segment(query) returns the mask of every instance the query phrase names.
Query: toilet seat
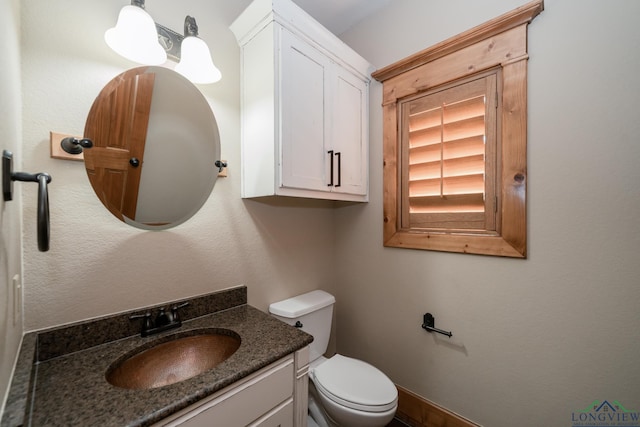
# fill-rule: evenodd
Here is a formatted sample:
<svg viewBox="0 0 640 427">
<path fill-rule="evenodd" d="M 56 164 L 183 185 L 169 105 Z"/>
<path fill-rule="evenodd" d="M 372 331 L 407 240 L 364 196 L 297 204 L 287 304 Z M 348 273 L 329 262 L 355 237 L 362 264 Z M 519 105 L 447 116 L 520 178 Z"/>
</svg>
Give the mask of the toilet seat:
<svg viewBox="0 0 640 427">
<path fill-rule="evenodd" d="M 384 412 L 393 409 L 397 404 L 397 389 L 388 377 L 375 367 L 363 361 L 339 355 L 335 355 L 311 371 L 312 378 L 318 391 L 331 400 L 340 405 L 356 410 L 367 412 Z"/>
</svg>

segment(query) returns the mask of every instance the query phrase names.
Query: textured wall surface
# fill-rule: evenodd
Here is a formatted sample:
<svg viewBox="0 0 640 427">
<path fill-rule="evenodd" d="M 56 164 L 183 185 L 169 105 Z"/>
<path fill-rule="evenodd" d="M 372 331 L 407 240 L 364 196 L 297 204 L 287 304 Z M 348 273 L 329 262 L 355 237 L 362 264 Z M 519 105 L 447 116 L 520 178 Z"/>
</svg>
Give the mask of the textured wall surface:
<svg viewBox="0 0 640 427">
<path fill-rule="evenodd" d="M 22 275 L 21 254 L 21 196 L 22 184 L 18 183 L 14 187 L 13 201 L 0 200 L 0 405 L 0 414 L 4 404 L 6 391 L 22 334 L 22 303 L 21 290 L 14 288 L 13 279 L 16 275 L 20 284 Z M 18 0 L 0 2 L 0 49 L 3 53 L 2 67 L 0 69 L 0 150 L 10 150 L 14 156 L 14 171 L 22 171 L 21 128 L 20 62 L 19 43 L 19 34 L 20 22 L 19 18 L 20 4 Z"/>
<path fill-rule="evenodd" d="M 208 1 L 170 2 L 160 0 L 148 3 L 147 10 L 160 24 L 181 31 L 185 14 L 196 16 L 201 37 L 207 41 L 224 78 L 216 84 L 199 86 L 213 109 L 220 131 L 223 158 L 229 161 L 229 177 L 218 180 L 208 202 L 191 220 L 171 230 L 158 232 L 143 231 L 126 226 L 111 216 L 94 195 L 81 162 L 50 159 L 49 154 L 49 131 L 81 135 L 89 108 L 103 86 L 123 70 L 135 66 L 110 50 L 103 41 L 104 31 L 114 25 L 119 9 L 128 2 L 90 2 L 75 0 L 58 0 L 50 2 L 25 2 L 22 11 L 23 38 L 22 42 L 24 95 L 24 162 L 32 168 L 50 172 L 53 177 L 50 196 L 51 210 L 51 250 L 46 253 L 38 253 L 35 238 L 36 189 L 24 190 L 26 330 L 32 330 L 200 294 L 241 284 L 248 285 L 249 302 L 264 310 L 270 302 L 312 289 L 331 286 L 333 250 L 333 212 L 328 203 L 280 201 L 274 204 L 242 200 L 240 196 L 240 146 L 239 47 L 228 26 L 250 1 Z"/>
<path fill-rule="evenodd" d="M 381 84 L 371 84 L 371 202 L 332 209 L 326 203 L 294 201 L 271 203 L 240 200 L 239 142 L 240 138 L 238 46 L 227 27 L 249 1 L 155 0 L 146 7 L 158 22 L 179 30 L 185 13 L 197 16 L 201 36 L 209 43 L 224 80 L 201 88 L 217 116 L 222 140 L 222 156 L 230 162 L 229 179 L 219 180 L 206 206 L 190 221 L 168 232 L 144 232 L 124 226 L 109 215 L 93 194 L 81 164 L 49 159 L 48 132 L 81 133 L 88 108 L 104 83 L 131 65 L 106 48 L 101 38 L 125 2 L 57 0 L 48 2 L 22 2 L 23 160 L 26 169 L 49 171 L 55 179 L 51 189 L 52 241 L 49 253 L 38 253 L 35 241 L 35 188 L 23 187 L 26 331 L 200 294 L 243 283 L 248 286 L 249 302 L 264 310 L 269 302 L 321 287 L 337 295 L 337 348 L 341 353 L 359 357 L 380 367 L 398 384 L 485 426 L 571 426 L 572 414 L 596 400 L 617 400 L 632 410 L 640 409 L 640 371 L 636 365 L 640 347 L 640 302 L 637 213 L 640 208 L 638 135 L 640 34 L 634 18 L 640 15 L 640 3 L 630 0 L 612 2 L 549 0 L 529 29 L 529 63 L 528 260 L 523 260 L 382 248 L 382 143 Z M 380 68 L 523 4 L 520 0 L 434 2 L 418 0 L 397 0 L 341 37 L 372 63 Z M 437 326 L 453 331 L 453 338 L 431 335 L 420 328 L 423 313 L 433 312 Z"/>
</svg>

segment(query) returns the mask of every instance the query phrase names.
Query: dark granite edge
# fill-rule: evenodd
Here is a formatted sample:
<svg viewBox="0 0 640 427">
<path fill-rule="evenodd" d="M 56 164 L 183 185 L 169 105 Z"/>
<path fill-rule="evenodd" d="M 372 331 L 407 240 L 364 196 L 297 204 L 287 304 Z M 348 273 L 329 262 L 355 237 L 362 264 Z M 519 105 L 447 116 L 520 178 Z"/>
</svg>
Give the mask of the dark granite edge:
<svg viewBox="0 0 640 427">
<path fill-rule="evenodd" d="M 188 302 L 187 306 L 180 308 L 179 312 L 182 320 L 185 321 L 241 305 L 247 304 L 247 289 L 245 285 L 237 287 L 218 291 L 208 294 L 142 308 L 104 317 L 61 326 L 37 333 L 37 361 L 43 361 L 139 334 L 141 329 L 141 320 L 133 321 L 129 319 L 131 315 L 151 312 L 155 316 L 157 309 L 164 307 L 166 308 Z"/>
<path fill-rule="evenodd" d="M 28 333 L 23 336 L 20 350 L 11 382 L 7 399 L 0 423 L 0 427 L 17 427 L 25 424 L 25 418 L 31 394 L 32 377 L 34 373 L 32 368 L 36 359 L 37 333 Z"/>
</svg>

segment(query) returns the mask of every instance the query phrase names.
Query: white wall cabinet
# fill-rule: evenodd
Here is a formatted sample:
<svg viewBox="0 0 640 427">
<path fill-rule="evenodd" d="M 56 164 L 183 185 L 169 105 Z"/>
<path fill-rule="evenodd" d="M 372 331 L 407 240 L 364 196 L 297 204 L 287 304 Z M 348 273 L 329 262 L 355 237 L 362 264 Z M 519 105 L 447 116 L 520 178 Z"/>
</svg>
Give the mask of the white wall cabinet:
<svg viewBox="0 0 640 427">
<path fill-rule="evenodd" d="M 368 202 L 368 99 L 370 64 L 289 0 L 255 0 L 236 20 L 231 27 L 241 47 L 242 115 L 242 196 L 246 198 L 277 195 Z"/>
<path fill-rule="evenodd" d="M 308 395 L 308 371 L 309 355 L 308 346 L 286 357 L 198 402 L 154 425 L 154 427 L 201 427 L 218 426 L 241 427 L 306 427 L 307 423 Z"/>
</svg>

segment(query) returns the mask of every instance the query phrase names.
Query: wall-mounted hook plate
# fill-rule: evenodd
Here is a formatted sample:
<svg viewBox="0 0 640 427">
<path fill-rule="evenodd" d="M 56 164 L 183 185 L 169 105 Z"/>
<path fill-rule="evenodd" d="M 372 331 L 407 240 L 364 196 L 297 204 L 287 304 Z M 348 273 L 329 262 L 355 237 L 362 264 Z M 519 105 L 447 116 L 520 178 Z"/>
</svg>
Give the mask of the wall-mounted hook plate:
<svg viewBox="0 0 640 427">
<path fill-rule="evenodd" d="M 62 149 L 61 144 L 62 140 L 69 137 L 75 137 L 72 135 L 59 133 L 50 131 L 50 157 L 52 158 L 65 160 L 84 161 L 84 155 L 82 151 L 78 154 L 71 154 L 66 152 Z"/>
<path fill-rule="evenodd" d="M 226 160 L 222 160 L 218 161 L 221 162 L 221 166 L 215 165 L 219 167 L 218 177 L 227 177 L 228 175 L 227 171 L 228 163 Z"/>
</svg>

